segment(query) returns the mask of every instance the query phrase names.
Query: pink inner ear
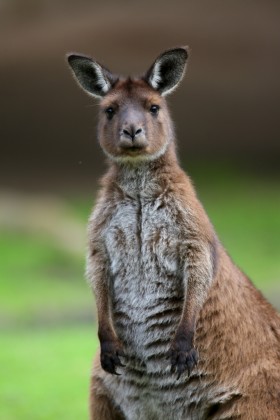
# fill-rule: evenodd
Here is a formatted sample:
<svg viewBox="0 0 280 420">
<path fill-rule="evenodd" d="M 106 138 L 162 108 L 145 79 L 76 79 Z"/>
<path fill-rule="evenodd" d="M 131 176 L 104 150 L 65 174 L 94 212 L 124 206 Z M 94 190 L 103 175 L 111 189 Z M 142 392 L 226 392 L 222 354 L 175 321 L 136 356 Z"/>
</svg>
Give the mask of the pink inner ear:
<svg viewBox="0 0 280 420">
<path fill-rule="evenodd" d="M 159 86 L 162 79 L 161 80 L 160 71 L 160 63 L 156 62 L 154 65 L 152 73 L 149 79 L 149 81 L 152 87 L 156 90 L 157 90 Z"/>
</svg>

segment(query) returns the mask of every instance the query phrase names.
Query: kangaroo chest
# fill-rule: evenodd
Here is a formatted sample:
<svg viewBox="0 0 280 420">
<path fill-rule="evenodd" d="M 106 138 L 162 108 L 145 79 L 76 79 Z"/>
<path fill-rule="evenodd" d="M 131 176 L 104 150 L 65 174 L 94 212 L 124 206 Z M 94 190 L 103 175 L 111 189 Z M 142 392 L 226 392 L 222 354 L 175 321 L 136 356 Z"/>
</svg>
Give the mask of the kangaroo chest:
<svg viewBox="0 0 280 420">
<path fill-rule="evenodd" d="M 120 338 L 127 344 L 128 350 L 143 360 L 155 353 L 152 343 L 162 339 L 162 345 L 168 343 L 180 316 L 184 295 L 180 241 L 181 232 L 175 214 L 168 206 L 156 201 L 127 200 L 117 206 L 108 226 L 105 235 L 106 247 L 108 252 L 113 320 Z"/>
</svg>

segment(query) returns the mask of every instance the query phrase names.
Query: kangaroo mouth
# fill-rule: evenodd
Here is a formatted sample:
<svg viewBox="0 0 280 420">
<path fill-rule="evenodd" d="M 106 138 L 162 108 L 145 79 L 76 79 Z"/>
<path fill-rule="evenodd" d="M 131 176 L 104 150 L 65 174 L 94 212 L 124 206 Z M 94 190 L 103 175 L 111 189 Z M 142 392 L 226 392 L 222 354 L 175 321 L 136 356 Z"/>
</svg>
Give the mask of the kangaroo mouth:
<svg viewBox="0 0 280 420">
<path fill-rule="evenodd" d="M 126 141 L 124 141 L 119 144 L 119 148 L 121 152 L 125 154 L 129 154 L 134 155 L 139 154 L 145 150 L 147 146 L 147 142 L 140 141 L 136 141 L 132 143 L 130 140 L 130 142 Z"/>
<path fill-rule="evenodd" d="M 145 147 L 141 146 L 133 146 L 129 147 L 122 149 L 122 152 L 123 156 L 127 156 L 134 157 L 145 154 Z"/>
<path fill-rule="evenodd" d="M 136 152 L 144 149 L 144 146 L 142 145 L 131 145 L 133 146 L 128 146 L 123 148 L 124 150 L 129 151 Z"/>
</svg>

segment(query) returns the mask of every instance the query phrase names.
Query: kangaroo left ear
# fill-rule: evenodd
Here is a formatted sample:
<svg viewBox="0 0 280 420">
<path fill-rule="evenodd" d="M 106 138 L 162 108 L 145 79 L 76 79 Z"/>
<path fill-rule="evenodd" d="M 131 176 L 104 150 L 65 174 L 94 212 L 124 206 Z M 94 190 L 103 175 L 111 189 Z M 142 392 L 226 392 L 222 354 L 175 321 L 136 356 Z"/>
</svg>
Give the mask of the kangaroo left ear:
<svg viewBox="0 0 280 420">
<path fill-rule="evenodd" d="M 85 91 L 90 95 L 95 97 L 100 98 L 106 95 L 110 90 L 116 82 L 118 80 L 117 76 L 113 75 L 110 71 L 96 61 L 87 56 L 83 56 L 78 54 L 67 54 L 67 59 L 73 73 L 74 77 L 80 86 Z"/>
<path fill-rule="evenodd" d="M 148 83 L 152 87 L 156 90 L 163 96 L 168 94 L 172 92 L 178 85 L 183 77 L 186 68 L 186 64 L 188 56 L 188 52 L 187 47 L 180 47 L 182 48 L 177 48 L 166 51 L 159 56 L 151 67 L 146 74 L 144 78 Z"/>
</svg>

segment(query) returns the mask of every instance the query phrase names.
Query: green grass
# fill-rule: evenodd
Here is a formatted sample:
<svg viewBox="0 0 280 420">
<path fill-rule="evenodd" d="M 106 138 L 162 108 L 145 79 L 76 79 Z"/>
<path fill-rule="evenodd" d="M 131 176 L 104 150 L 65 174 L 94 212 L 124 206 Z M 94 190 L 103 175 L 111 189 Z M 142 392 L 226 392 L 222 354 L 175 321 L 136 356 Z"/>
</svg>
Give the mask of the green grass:
<svg viewBox="0 0 280 420">
<path fill-rule="evenodd" d="M 1 257 L 0 274 L 0 317 L 1 335 L 0 358 L 1 373 L 0 378 L 0 418 L 5 420 L 70 419 L 88 419 L 88 385 L 92 358 L 97 346 L 97 337 L 94 324 L 93 298 L 84 278 L 84 260 L 78 256 L 76 258 L 60 248 L 51 239 L 44 235 L 2 230 L 0 236 L 0 253 Z"/>
<path fill-rule="evenodd" d="M 89 381 L 92 359 L 97 347 L 96 333 L 93 327 L 80 325 L 76 327 L 67 327 L 31 329 L 1 332 L 1 340 L 0 363 L 1 367 L 0 384 L 0 418 L 4 420 L 53 420 L 57 419 L 64 420 L 88 419 L 88 405 Z"/>
<path fill-rule="evenodd" d="M 84 279 L 84 261 L 80 258 L 71 256 L 59 248 L 44 236 L 2 231 L 0 235 L 0 253 L 1 257 L 0 274 L 0 314 L 2 327 L 5 321 L 13 321 L 23 325 L 27 322 L 37 323 L 44 320 L 50 322 L 58 317 L 63 318 L 70 314 L 91 313 L 93 305 L 90 291 Z"/>
<path fill-rule="evenodd" d="M 280 276 L 280 204 L 279 179 L 269 179 L 265 180 L 239 174 L 235 174 L 231 168 L 225 168 L 221 173 L 221 169 L 208 173 L 207 168 L 198 170 L 194 170 L 192 175 L 200 198 L 216 230 L 221 241 L 235 262 L 253 281 L 258 287 L 265 291 L 279 284 Z"/>
</svg>

